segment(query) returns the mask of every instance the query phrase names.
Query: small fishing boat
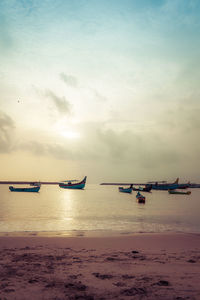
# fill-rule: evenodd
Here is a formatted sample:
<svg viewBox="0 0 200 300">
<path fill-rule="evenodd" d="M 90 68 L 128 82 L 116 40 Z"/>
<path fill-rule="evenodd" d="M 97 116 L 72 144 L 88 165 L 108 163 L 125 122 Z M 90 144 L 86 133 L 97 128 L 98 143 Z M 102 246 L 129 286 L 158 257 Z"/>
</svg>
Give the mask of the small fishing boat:
<svg viewBox="0 0 200 300">
<path fill-rule="evenodd" d="M 133 191 L 138 191 L 147 192 L 151 192 L 152 186 L 151 184 L 147 184 L 143 187 L 139 186 L 138 188 L 133 187 L 133 189 L 132 187 Z"/>
<path fill-rule="evenodd" d="M 29 184 L 31 185 L 29 186 L 41 186 L 41 183 L 39 182 L 33 182 Z"/>
<path fill-rule="evenodd" d="M 171 194 L 177 194 L 190 195 L 191 193 L 191 191 L 184 191 L 186 192 L 182 191 L 172 190 L 168 190 L 168 193 Z"/>
<path fill-rule="evenodd" d="M 150 182 L 152 185 L 152 189 L 155 190 L 173 190 L 178 188 L 179 187 L 178 180 L 179 182 L 179 178 L 178 178 L 172 183 L 161 182 L 156 182 L 154 183 Z"/>
<path fill-rule="evenodd" d="M 128 193 L 132 193 L 132 187 L 127 188 L 119 187 L 119 192 Z"/>
<path fill-rule="evenodd" d="M 145 203 L 145 198 L 138 190 L 138 194 L 137 192 L 136 197 L 138 201 L 138 203 Z"/>
<path fill-rule="evenodd" d="M 83 189 L 85 187 L 87 176 L 85 176 L 83 180 L 79 182 L 75 182 L 78 180 L 67 180 L 59 183 L 59 187 L 61 188 L 70 189 Z"/>
<path fill-rule="evenodd" d="M 9 186 L 9 190 L 12 192 L 39 192 L 40 188 L 40 186 L 28 187 L 21 187 L 17 188 L 12 186 Z"/>
<path fill-rule="evenodd" d="M 178 189 L 186 189 L 190 187 L 190 182 L 186 183 L 182 183 L 178 184 Z"/>
</svg>

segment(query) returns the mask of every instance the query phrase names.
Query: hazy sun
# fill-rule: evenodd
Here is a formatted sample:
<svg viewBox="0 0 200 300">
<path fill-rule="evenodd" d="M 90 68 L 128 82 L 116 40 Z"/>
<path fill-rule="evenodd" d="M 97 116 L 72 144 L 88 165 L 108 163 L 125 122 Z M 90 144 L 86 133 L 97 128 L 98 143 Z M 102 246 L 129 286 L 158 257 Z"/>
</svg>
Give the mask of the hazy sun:
<svg viewBox="0 0 200 300">
<path fill-rule="evenodd" d="M 80 137 L 80 134 L 77 132 L 69 130 L 65 130 L 65 132 L 63 129 L 61 132 L 60 130 L 60 135 L 61 135 L 66 138 L 72 139 L 76 139 Z"/>
<path fill-rule="evenodd" d="M 80 134 L 78 130 L 76 130 L 76 126 L 77 120 L 75 123 L 75 120 L 71 120 L 70 124 L 66 125 L 66 120 L 60 119 L 62 120 L 57 121 L 55 125 L 54 123 L 53 129 L 55 133 L 56 134 L 62 137 L 69 139 L 75 139 L 73 140 L 80 138 Z"/>
</svg>

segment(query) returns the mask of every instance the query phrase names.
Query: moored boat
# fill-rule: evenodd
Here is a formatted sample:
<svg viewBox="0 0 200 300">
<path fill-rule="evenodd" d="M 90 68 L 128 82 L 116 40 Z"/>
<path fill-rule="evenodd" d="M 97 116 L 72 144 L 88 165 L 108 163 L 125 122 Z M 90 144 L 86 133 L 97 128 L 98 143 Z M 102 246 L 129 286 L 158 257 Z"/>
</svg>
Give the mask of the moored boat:
<svg viewBox="0 0 200 300">
<path fill-rule="evenodd" d="M 200 184 L 194 183 L 190 183 L 189 186 L 189 188 L 200 188 Z"/>
<path fill-rule="evenodd" d="M 119 188 L 119 192 L 128 193 L 132 193 L 132 186 L 128 188 L 120 187 Z"/>
<path fill-rule="evenodd" d="M 172 190 L 168 190 L 168 193 L 171 194 L 177 194 L 190 195 L 191 193 L 191 191 L 185 191 L 187 192 L 182 191 Z"/>
<path fill-rule="evenodd" d="M 139 186 L 138 188 L 133 187 L 133 189 L 132 187 L 133 191 L 138 191 L 147 192 L 151 192 L 152 186 L 151 184 L 147 184 L 143 187 Z"/>
<path fill-rule="evenodd" d="M 190 187 L 190 182 L 186 183 L 184 183 L 178 184 L 178 189 L 186 189 Z"/>
<path fill-rule="evenodd" d="M 12 192 L 39 192 L 40 188 L 40 186 L 28 187 L 21 187 L 17 188 L 12 186 L 9 186 L 9 190 Z"/>
<path fill-rule="evenodd" d="M 33 182 L 29 184 L 31 185 L 29 186 L 41 186 L 41 183 L 39 182 Z"/>
<path fill-rule="evenodd" d="M 136 197 L 138 201 L 138 203 L 145 203 L 145 198 L 138 190 L 138 194 L 137 192 Z"/>
<path fill-rule="evenodd" d="M 83 180 L 79 182 L 74 182 L 74 180 L 69 180 L 64 182 L 60 182 L 59 185 L 60 188 L 71 189 L 83 189 L 85 187 L 87 176 L 85 176 Z"/>
<path fill-rule="evenodd" d="M 162 183 L 156 182 L 153 184 L 152 185 L 152 189 L 155 190 L 173 190 L 178 188 L 179 187 L 178 180 L 179 182 L 179 178 L 178 178 L 174 181 L 176 182 L 170 183 Z"/>
</svg>

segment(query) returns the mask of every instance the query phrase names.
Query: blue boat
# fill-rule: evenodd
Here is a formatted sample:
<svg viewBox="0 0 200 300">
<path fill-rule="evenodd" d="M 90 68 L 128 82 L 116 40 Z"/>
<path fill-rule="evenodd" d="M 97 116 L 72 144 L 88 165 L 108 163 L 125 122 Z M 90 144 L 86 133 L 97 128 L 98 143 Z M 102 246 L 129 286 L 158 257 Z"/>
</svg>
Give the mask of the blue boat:
<svg viewBox="0 0 200 300">
<path fill-rule="evenodd" d="M 156 182 L 153 184 L 152 185 L 152 189 L 155 190 L 168 190 L 166 191 L 171 190 L 178 189 L 179 187 L 178 180 L 180 179 L 178 178 L 174 181 L 176 182 L 170 183 L 160 183 Z"/>
<path fill-rule="evenodd" d="M 194 183 L 190 183 L 189 186 L 191 188 L 200 188 L 200 184 Z"/>
<path fill-rule="evenodd" d="M 74 180 L 65 181 L 68 183 L 63 182 L 59 183 L 59 187 L 61 188 L 70 189 L 83 189 L 85 187 L 87 176 L 85 176 L 83 180 L 79 182 L 75 182 L 74 184 Z"/>
<path fill-rule="evenodd" d="M 128 188 L 119 187 L 119 192 L 128 193 L 132 193 L 132 186 L 131 186 Z"/>
<path fill-rule="evenodd" d="M 17 188 L 12 186 L 9 186 L 10 191 L 13 192 L 39 192 L 40 188 L 40 186 L 30 187 L 21 187 Z"/>
<path fill-rule="evenodd" d="M 190 182 L 186 183 L 184 183 L 178 184 L 178 189 L 186 189 L 190 187 Z"/>
</svg>

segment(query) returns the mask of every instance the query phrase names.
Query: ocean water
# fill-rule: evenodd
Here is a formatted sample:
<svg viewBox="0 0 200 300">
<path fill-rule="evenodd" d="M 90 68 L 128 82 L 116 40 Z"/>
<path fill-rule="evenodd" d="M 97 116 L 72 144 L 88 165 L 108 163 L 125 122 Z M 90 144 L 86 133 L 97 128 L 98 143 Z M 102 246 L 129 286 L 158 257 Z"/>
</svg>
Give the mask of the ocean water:
<svg viewBox="0 0 200 300">
<path fill-rule="evenodd" d="M 0 185 L 0 233 L 23 232 L 37 233 L 41 232 L 52 233 L 69 234 L 76 233 L 80 235 L 85 232 L 92 233 L 102 232 L 106 233 L 115 232 L 123 234 L 129 233 L 148 232 L 164 232 L 168 231 L 179 232 L 187 232 L 200 233 L 200 189 L 191 189 L 191 195 L 170 195 L 165 191 L 154 191 L 151 193 L 143 193 L 146 197 L 146 204 L 139 204 L 136 199 L 136 191 L 131 194 L 119 193 L 117 186 L 104 186 L 93 184 L 86 184 L 85 190 L 72 190 L 62 189 L 57 186 L 42 185 L 39 193 L 24 193 L 10 192 L 7 185 Z"/>
</svg>

